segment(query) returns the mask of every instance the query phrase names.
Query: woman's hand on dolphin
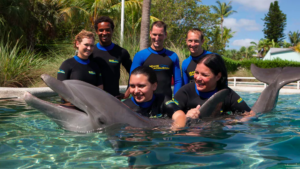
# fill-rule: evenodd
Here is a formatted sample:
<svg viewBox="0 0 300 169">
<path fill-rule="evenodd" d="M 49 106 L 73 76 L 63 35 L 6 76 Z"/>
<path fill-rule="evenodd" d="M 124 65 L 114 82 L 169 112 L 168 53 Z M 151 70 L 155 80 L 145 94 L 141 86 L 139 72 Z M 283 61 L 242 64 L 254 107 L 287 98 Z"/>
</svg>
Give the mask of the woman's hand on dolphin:
<svg viewBox="0 0 300 169">
<path fill-rule="evenodd" d="M 198 119 L 200 114 L 200 111 L 199 110 L 201 106 L 199 105 L 196 106 L 198 107 L 189 110 L 186 115 L 186 117 L 189 117 L 193 119 Z"/>
<path fill-rule="evenodd" d="M 124 94 L 124 99 L 129 98 L 130 94 L 130 92 L 129 87 Z"/>
</svg>

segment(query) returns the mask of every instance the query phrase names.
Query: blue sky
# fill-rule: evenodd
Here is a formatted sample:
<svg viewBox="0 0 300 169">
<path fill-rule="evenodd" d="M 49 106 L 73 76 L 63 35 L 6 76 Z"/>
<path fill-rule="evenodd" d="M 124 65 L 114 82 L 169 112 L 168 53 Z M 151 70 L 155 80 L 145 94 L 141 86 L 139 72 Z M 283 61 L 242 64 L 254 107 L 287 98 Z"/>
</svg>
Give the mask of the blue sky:
<svg viewBox="0 0 300 169">
<path fill-rule="evenodd" d="M 224 26 L 230 28 L 234 31 L 236 31 L 233 38 L 230 40 L 228 49 L 240 49 L 241 46 L 249 46 L 251 41 L 258 42 L 262 38 L 264 38 L 263 27 L 264 29 L 264 22 L 262 20 L 268 12 L 269 7 L 271 2 L 273 2 L 276 0 L 231 0 L 232 2 L 231 4 L 233 9 L 238 12 L 231 15 L 224 20 Z M 289 31 L 295 31 L 300 30 L 300 18 L 299 20 L 300 11 L 299 13 L 300 0 L 278 0 L 281 11 L 286 14 L 287 18 L 287 24 L 284 32 L 286 36 L 286 41 L 290 42 L 287 35 Z M 202 0 L 202 5 L 217 5 L 216 0 Z M 220 2 L 224 2 L 228 3 L 230 0 L 220 0 Z"/>
</svg>

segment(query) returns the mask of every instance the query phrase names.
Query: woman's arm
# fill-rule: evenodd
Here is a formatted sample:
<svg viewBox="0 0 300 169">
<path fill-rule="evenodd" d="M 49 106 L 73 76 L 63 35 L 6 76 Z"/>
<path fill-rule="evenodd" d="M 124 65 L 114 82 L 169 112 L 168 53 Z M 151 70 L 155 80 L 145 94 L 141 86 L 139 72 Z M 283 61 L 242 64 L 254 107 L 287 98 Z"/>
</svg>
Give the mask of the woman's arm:
<svg viewBox="0 0 300 169">
<path fill-rule="evenodd" d="M 185 113 L 181 110 L 177 110 L 172 116 L 172 118 L 174 121 L 172 125 L 172 129 L 176 129 L 174 130 L 185 127 L 186 123 L 186 117 Z"/>
<path fill-rule="evenodd" d="M 257 114 L 255 112 L 251 110 L 250 112 L 246 112 L 242 114 L 243 117 L 238 121 L 242 122 L 246 122 L 250 120 L 252 116 L 253 117 Z"/>
</svg>

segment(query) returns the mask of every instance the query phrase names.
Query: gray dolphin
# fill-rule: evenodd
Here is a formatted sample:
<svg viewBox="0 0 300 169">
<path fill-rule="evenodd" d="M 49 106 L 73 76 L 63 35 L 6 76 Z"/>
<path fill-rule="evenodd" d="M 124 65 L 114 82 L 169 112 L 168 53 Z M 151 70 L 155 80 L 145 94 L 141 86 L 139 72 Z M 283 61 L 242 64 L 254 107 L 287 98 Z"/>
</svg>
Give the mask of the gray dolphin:
<svg viewBox="0 0 300 169">
<path fill-rule="evenodd" d="M 295 81 L 300 80 L 300 67 L 294 67 L 272 68 L 266 69 L 260 68 L 258 67 L 253 64 L 251 64 L 251 71 L 254 77 L 259 80 L 268 84 L 268 85 L 263 91 L 256 102 L 255 103 L 252 108 L 253 111 L 257 113 L 263 113 L 272 111 L 276 106 L 276 105 L 278 98 L 279 91 L 283 86 L 287 84 Z"/>
<path fill-rule="evenodd" d="M 152 128 L 156 126 L 171 126 L 173 120 L 169 119 L 152 119 L 142 116 L 135 112 L 134 112 L 117 99 L 106 92 L 90 84 L 77 80 L 70 80 L 60 81 L 48 75 L 43 75 L 41 76 L 45 83 L 53 90 L 80 109 L 83 111 L 68 108 L 42 100 L 33 96 L 29 93 L 25 93 L 24 99 L 28 105 L 42 112 L 64 129 L 71 131 L 82 132 L 91 132 L 102 129 L 111 125 L 120 124 L 128 124 L 134 127 L 145 128 Z M 203 112 L 203 117 L 209 117 L 210 112 L 215 112 L 215 109 L 218 109 L 218 105 L 224 100 L 229 91 L 225 89 L 218 92 L 209 99 L 200 109 L 201 113 Z"/>
</svg>

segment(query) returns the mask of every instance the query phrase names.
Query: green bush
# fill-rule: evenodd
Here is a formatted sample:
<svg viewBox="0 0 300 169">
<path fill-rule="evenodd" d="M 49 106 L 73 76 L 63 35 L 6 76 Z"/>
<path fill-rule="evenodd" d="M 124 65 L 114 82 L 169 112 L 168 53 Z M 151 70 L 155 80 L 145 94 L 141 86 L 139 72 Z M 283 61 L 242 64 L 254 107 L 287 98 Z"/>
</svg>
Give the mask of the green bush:
<svg viewBox="0 0 300 169">
<path fill-rule="evenodd" d="M 225 63 L 228 73 L 232 73 L 238 70 L 238 66 L 239 67 L 241 66 L 239 61 L 234 60 L 226 57 L 223 57 Z"/>
<path fill-rule="evenodd" d="M 13 45 L 9 43 L 4 43 L 3 38 L 0 43 L 0 62 L 1 60 L 0 67 L 0 86 L 5 87 L 22 87 L 30 85 L 32 82 L 32 80 L 38 78 L 39 74 L 37 73 L 39 69 L 49 62 L 47 61 L 49 60 L 41 58 L 41 54 L 35 54 L 33 51 L 20 48 L 22 47 L 17 43 Z"/>
<path fill-rule="evenodd" d="M 240 61 L 240 66 L 250 70 L 250 68 L 251 64 L 255 64 L 257 66 L 261 68 L 268 68 L 285 67 L 300 67 L 300 62 L 290 61 L 286 60 L 282 60 L 278 58 L 273 60 L 259 60 L 255 58 L 252 58 L 254 59 Z"/>
</svg>

